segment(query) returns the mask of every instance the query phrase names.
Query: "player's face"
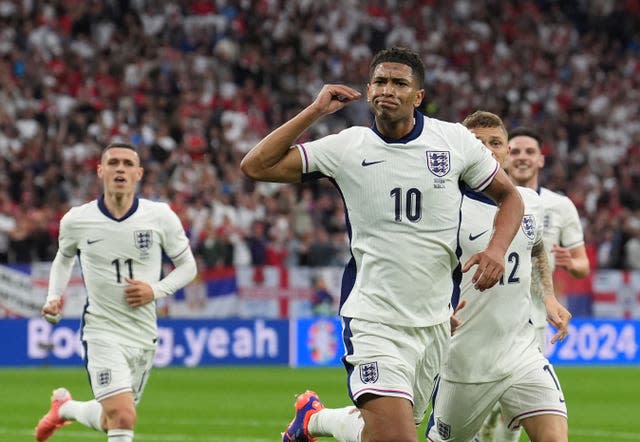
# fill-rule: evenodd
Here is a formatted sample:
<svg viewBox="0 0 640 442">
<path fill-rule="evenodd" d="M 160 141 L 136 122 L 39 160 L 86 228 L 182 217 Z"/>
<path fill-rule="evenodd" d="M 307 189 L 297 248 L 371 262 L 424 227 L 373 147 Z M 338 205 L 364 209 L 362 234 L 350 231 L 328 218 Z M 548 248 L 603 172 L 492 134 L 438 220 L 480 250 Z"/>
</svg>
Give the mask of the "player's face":
<svg viewBox="0 0 640 442">
<path fill-rule="evenodd" d="M 412 68 L 405 64 L 390 62 L 384 62 L 377 65 L 367 86 L 367 98 L 373 113 L 376 118 L 392 123 L 413 118 L 414 109 L 421 104 L 424 94 L 424 89 L 418 89 L 417 81 L 412 74 Z"/>
<path fill-rule="evenodd" d="M 512 138 L 509 142 L 510 152 L 507 167 L 508 173 L 516 184 L 525 186 L 529 183 L 537 179 L 538 172 L 544 165 L 544 158 L 541 152 L 539 144 L 534 138 L 527 136 L 519 136 Z"/>
<path fill-rule="evenodd" d="M 469 129 L 478 139 L 482 141 L 485 146 L 491 151 L 493 155 L 503 168 L 505 167 L 509 152 L 507 136 L 504 130 L 500 127 L 478 127 Z"/>
<path fill-rule="evenodd" d="M 143 174 L 143 170 L 140 166 L 140 161 L 136 152 L 130 149 L 116 147 L 107 150 L 103 155 L 98 170 L 98 176 L 102 179 L 106 192 L 129 193 L 134 191 Z"/>
</svg>

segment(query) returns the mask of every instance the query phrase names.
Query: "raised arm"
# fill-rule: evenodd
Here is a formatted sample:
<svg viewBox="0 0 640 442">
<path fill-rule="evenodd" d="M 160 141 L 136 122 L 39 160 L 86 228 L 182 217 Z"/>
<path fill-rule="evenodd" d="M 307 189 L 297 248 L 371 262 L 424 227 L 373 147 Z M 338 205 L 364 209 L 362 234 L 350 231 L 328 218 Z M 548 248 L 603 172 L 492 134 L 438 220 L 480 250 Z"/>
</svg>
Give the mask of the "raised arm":
<svg viewBox="0 0 640 442">
<path fill-rule="evenodd" d="M 496 284 L 504 272 L 504 256 L 520 225 L 524 211 L 524 207 L 521 196 L 504 171 L 500 170 L 496 175 L 489 186 L 485 189 L 484 193 L 494 200 L 499 207 L 494 220 L 494 230 L 491 238 L 485 250 L 472 256 L 463 266 L 462 271 L 466 273 L 474 264 L 478 266 L 472 279 L 475 288 L 482 291 L 491 287 Z"/>
<path fill-rule="evenodd" d="M 254 180 L 276 182 L 297 182 L 301 181 L 302 161 L 298 150 L 290 148 L 302 133 L 323 116 L 343 108 L 347 103 L 360 98 L 361 93 L 354 89 L 343 85 L 324 85 L 314 102 L 288 121 L 270 133 L 248 152 L 241 162 L 240 166 L 243 173 Z"/>
</svg>

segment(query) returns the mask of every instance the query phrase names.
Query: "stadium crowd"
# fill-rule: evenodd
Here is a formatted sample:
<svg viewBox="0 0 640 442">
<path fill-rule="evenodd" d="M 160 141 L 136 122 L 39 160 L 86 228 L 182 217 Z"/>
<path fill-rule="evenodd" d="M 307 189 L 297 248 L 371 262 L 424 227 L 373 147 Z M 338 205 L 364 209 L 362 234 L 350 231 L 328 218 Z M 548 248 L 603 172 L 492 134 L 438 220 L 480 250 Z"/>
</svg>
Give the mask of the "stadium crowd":
<svg viewBox="0 0 640 442">
<path fill-rule="evenodd" d="M 477 108 L 499 113 L 510 128 L 523 124 L 537 128 L 545 139 L 544 186 L 567 193 L 580 211 L 593 267 L 640 270 L 640 0 L 538 1 L 345 0 L 338 2 L 327 0 L 0 0 L 0 262 L 15 263 L 50 260 L 56 249 L 59 219 L 69 207 L 97 197 L 101 189 L 94 173 L 102 148 L 111 141 L 127 141 L 137 145 L 145 171 L 141 192 L 144 197 L 168 202 L 181 218 L 201 265 L 343 265 L 349 253 L 342 199 L 326 179 L 299 187 L 250 182 L 239 171 L 240 158 L 264 135 L 308 103 L 324 83 L 344 83 L 362 90 L 372 52 L 396 44 L 420 51 L 427 67 L 425 114 L 456 122 Z M 370 115 L 363 99 L 314 127 L 314 137 L 354 124 L 370 125 Z"/>
</svg>

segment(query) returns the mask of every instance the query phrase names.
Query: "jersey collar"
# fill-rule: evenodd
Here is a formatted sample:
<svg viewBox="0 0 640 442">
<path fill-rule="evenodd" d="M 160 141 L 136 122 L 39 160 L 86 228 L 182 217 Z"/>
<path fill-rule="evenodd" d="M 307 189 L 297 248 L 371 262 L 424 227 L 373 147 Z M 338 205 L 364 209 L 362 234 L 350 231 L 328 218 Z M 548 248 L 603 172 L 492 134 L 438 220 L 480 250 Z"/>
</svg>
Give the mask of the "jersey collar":
<svg viewBox="0 0 640 442">
<path fill-rule="evenodd" d="M 375 134 L 379 136 L 385 143 L 392 144 L 406 144 L 411 141 L 415 139 L 422 133 L 424 125 L 424 115 L 417 110 L 414 110 L 414 118 L 415 124 L 411 131 L 406 135 L 400 139 L 396 139 L 388 137 L 379 132 L 374 121 L 371 127 Z"/>
<path fill-rule="evenodd" d="M 133 203 L 131 207 L 128 211 L 123 217 L 118 219 L 113 216 L 109 211 L 104 201 L 105 197 L 103 193 L 97 200 L 98 207 L 101 212 L 107 217 L 115 221 L 120 222 L 125 220 L 129 217 L 135 213 L 139 205 L 139 200 L 137 196 L 133 198 Z"/>
</svg>

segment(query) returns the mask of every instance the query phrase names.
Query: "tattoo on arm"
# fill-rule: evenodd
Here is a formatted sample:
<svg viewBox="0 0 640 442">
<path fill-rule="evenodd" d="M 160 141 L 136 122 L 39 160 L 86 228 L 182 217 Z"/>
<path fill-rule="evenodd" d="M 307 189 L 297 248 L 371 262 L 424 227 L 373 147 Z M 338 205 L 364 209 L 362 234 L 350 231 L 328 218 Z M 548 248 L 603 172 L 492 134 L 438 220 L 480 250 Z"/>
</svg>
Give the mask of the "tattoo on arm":
<svg viewBox="0 0 640 442">
<path fill-rule="evenodd" d="M 554 294 L 552 275 L 543 241 L 538 242 L 540 243 L 534 245 L 532 251 L 532 286 L 541 286 L 542 290 L 538 291 L 542 297 L 548 294 Z"/>
</svg>

